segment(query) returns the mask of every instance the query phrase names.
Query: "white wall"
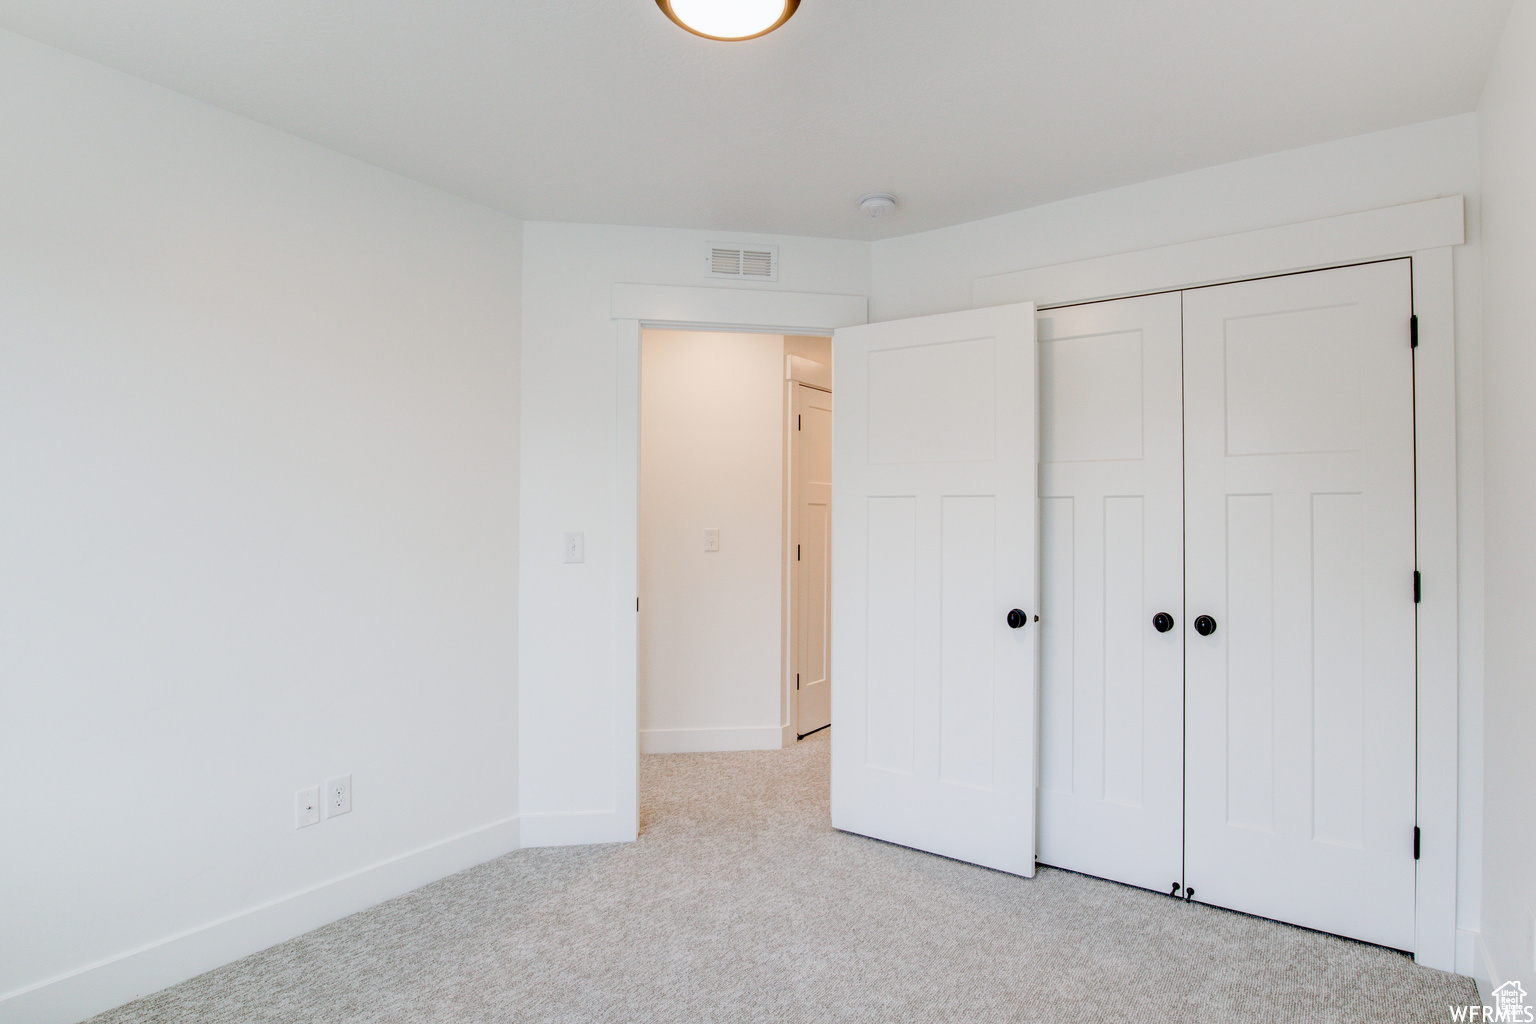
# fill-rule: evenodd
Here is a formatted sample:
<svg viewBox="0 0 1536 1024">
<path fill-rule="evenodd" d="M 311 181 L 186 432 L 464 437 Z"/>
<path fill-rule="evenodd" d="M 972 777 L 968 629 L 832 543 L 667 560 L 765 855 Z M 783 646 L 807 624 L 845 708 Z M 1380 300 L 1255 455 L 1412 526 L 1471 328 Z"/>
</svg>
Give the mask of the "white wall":
<svg viewBox="0 0 1536 1024">
<path fill-rule="evenodd" d="M 832 362 L 831 337 L 788 335 L 784 337 L 785 355 L 794 355 L 830 366 Z"/>
<path fill-rule="evenodd" d="M 639 719 L 641 752 L 771 749 L 782 746 L 781 585 L 783 570 L 784 372 L 785 338 L 779 335 L 653 330 L 643 334 L 641 373 Z M 705 552 L 704 530 L 720 530 L 720 551 Z"/>
<path fill-rule="evenodd" d="M 1483 669 L 1482 380 L 1480 332 L 1479 191 L 1477 122 L 1470 114 L 1248 160 L 1130 186 L 955 227 L 873 243 L 872 319 L 885 320 L 971 307 L 971 283 L 979 277 L 1361 211 L 1452 194 L 1467 197 L 1468 243 L 1455 252 L 1458 398 L 1459 609 L 1462 637 L 1459 686 L 1461 695 L 1459 804 L 1458 969 L 1470 973 L 1480 903 Z"/>
<path fill-rule="evenodd" d="M 520 225 L 504 216 L 11 34 L 0 39 L 0 515 L 0 1019 L 70 1022 L 517 846 L 516 602 Z M 345 771 L 354 774 L 355 811 L 296 832 L 294 791 Z"/>
<path fill-rule="evenodd" d="M 521 523 L 519 694 L 521 814 L 525 843 L 620 841 L 633 836 L 618 813 L 617 714 L 614 614 L 620 600 L 615 585 L 617 332 L 610 315 L 610 292 L 615 282 L 699 286 L 718 284 L 703 277 L 704 246 L 715 241 L 750 241 L 780 246 L 780 278 L 776 284 L 754 286 L 765 290 L 868 295 L 869 244 L 862 242 L 661 229 L 531 222 L 525 225 L 523 273 Z M 586 561 L 578 565 L 562 564 L 562 539 L 567 530 L 586 533 Z"/>
<path fill-rule="evenodd" d="M 701 285 L 701 247 L 726 233 L 577 225 L 528 225 L 9 34 L 0 37 L 0 137 L 5 140 L 0 196 L 0 680 L 0 1018 L 65 1021 L 201 970 L 515 845 L 519 810 L 545 841 L 616 838 L 614 741 L 615 335 L 608 300 L 613 282 Z M 1481 853 L 1483 381 L 1479 332 L 1477 123 L 1469 115 L 1214 168 L 880 244 L 753 236 L 782 250 L 780 290 L 872 295 L 879 320 L 967 307 L 975 277 L 1460 192 L 1469 198 L 1471 240 L 1457 255 L 1463 542 L 1463 929 L 1477 929 Z M 1533 27 L 1529 3 L 1520 1 L 1481 112 L 1493 256 L 1487 290 L 1493 362 L 1488 379 L 1494 659 L 1486 949 L 1509 975 L 1530 965 L 1531 833 L 1530 541 L 1519 519 L 1532 505 L 1527 409 L 1536 366 L 1519 330 L 1530 323 Z M 357 810 L 308 830 L 292 829 L 292 791 L 344 770 L 354 773 Z M 585 530 L 587 562 L 562 565 L 561 534 Z"/>
<path fill-rule="evenodd" d="M 1463 115 L 1214 167 L 1085 196 L 963 225 L 872 243 L 872 317 L 885 320 L 971 307 L 971 283 L 978 277 L 1326 217 L 1451 194 L 1465 194 L 1474 208 L 1478 184 L 1475 116 Z"/>
<path fill-rule="evenodd" d="M 1536 3 L 1517 0 L 1478 110 L 1482 160 L 1483 302 L 1485 350 L 1487 562 L 1486 804 L 1482 919 L 1483 959 L 1479 979 L 1496 985 L 1519 978 L 1527 991 L 1536 991 L 1536 952 L 1532 948 L 1536 906 L 1536 534 L 1532 534 L 1536 504 L 1536 316 Z"/>
</svg>

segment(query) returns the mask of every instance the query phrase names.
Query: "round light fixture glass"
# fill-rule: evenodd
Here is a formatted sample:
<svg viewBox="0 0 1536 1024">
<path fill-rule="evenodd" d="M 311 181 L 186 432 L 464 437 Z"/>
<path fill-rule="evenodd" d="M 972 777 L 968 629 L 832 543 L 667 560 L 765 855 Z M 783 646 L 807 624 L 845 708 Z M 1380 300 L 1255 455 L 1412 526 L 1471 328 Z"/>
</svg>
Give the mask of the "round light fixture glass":
<svg viewBox="0 0 1536 1024">
<path fill-rule="evenodd" d="M 691 33 L 710 39 L 725 41 L 739 41 L 760 37 L 780 27 L 794 14 L 799 5 L 799 0 L 657 0 L 658 6 L 674 22 Z"/>
</svg>

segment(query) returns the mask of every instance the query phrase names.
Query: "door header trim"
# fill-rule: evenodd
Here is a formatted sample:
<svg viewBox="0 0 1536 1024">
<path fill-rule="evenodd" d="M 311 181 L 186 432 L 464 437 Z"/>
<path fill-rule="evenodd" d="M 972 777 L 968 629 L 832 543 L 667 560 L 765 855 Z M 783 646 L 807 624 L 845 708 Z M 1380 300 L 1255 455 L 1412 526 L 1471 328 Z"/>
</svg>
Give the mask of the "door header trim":
<svg viewBox="0 0 1536 1024">
<path fill-rule="evenodd" d="M 612 288 L 611 319 L 640 321 L 648 326 L 700 327 L 796 334 L 829 334 L 837 328 L 868 323 L 868 298 L 864 296 L 713 287 L 673 286 L 615 283 Z"/>
<path fill-rule="evenodd" d="M 1465 212 L 1463 196 L 1455 195 L 1391 207 L 1137 251 L 983 277 L 973 281 L 972 308 L 1033 300 L 1042 308 L 1174 290 L 1412 254 L 1419 251 L 1465 243 Z"/>
</svg>

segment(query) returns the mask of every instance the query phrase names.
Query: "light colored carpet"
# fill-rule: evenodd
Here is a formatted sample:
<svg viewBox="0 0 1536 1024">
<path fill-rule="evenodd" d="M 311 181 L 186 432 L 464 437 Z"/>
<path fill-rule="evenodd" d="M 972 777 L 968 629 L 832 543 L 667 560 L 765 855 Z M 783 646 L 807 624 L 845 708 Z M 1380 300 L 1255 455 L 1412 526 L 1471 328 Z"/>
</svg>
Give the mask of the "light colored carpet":
<svg viewBox="0 0 1536 1024">
<path fill-rule="evenodd" d="M 828 736 L 823 733 L 787 751 L 649 756 L 642 759 L 642 838 L 630 845 L 521 851 L 467 871 L 94 1019 L 99 1024 L 450 1022 L 851 1022 L 1130 1021 L 1158 1023 L 1227 1021 L 1445 1021 L 1449 1006 L 1476 1000 L 1471 981 L 1416 966 L 1400 954 L 1047 868 L 1028 881 L 834 831 L 828 813 Z"/>
</svg>

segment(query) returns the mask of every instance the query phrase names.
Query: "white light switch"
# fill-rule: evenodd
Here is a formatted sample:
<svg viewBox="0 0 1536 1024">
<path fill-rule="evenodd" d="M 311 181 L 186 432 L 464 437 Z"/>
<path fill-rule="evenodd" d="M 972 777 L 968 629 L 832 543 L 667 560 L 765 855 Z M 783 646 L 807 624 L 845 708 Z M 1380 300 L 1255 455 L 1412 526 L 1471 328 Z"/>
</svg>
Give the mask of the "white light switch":
<svg viewBox="0 0 1536 1024">
<path fill-rule="evenodd" d="M 564 553 L 564 562 L 569 563 L 584 563 L 584 532 L 569 532 L 565 534 Z"/>
<path fill-rule="evenodd" d="M 295 795 L 295 828 L 302 828 L 319 823 L 321 814 L 320 787 L 311 787 L 298 791 Z"/>
<path fill-rule="evenodd" d="M 718 552 L 720 549 L 720 543 L 719 528 L 705 529 L 705 543 L 704 550 L 707 552 Z"/>
</svg>

